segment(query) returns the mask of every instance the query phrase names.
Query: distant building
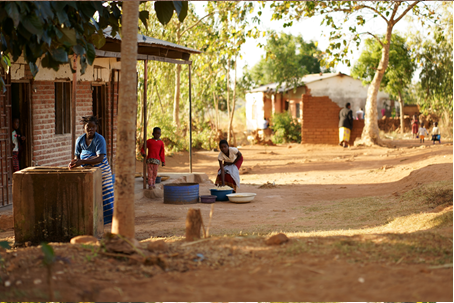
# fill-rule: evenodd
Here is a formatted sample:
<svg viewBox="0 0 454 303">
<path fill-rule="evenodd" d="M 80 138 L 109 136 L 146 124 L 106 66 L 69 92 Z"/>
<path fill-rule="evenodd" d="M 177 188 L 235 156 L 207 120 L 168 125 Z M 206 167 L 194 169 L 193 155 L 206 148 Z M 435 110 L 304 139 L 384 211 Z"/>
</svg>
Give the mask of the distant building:
<svg viewBox="0 0 454 303">
<path fill-rule="evenodd" d="M 351 102 L 351 108 L 354 113 L 361 108 L 365 108 L 368 86 L 363 86 L 361 81 L 342 73 L 325 73 L 305 75 L 302 79 L 302 85 L 295 89 L 291 88 L 285 89 L 285 83 L 277 90 L 278 83 L 274 83 L 257 87 L 246 94 L 246 116 L 247 130 L 253 130 L 261 128 L 264 118 L 271 120 L 272 115 L 275 113 L 290 112 L 293 117 L 303 123 L 303 96 L 320 97 L 327 97 L 340 108 L 344 107 L 347 102 Z M 377 98 L 377 118 L 381 118 L 381 109 L 386 107 L 386 103 L 389 99 L 389 95 L 379 90 Z M 324 111 L 323 106 L 320 111 Z M 335 116 L 331 119 L 337 119 Z"/>
</svg>

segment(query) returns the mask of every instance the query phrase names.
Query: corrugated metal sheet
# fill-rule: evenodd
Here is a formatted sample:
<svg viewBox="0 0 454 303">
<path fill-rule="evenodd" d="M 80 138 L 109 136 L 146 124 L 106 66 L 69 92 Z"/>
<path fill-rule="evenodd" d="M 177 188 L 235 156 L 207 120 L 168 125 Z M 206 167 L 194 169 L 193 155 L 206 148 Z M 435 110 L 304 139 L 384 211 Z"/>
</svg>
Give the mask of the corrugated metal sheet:
<svg viewBox="0 0 454 303">
<path fill-rule="evenodd" d="M 142 43 L 150 45 L 154 45 L 167 48 L 170 48 L 184 52 L 198 54 L 202 53 L 201 51 L 190 48 L 173 43 L 146 36 L 141 34 L 138 34 L 138 43 Z M 112 31 L 111 28 L 107 28 L 103 31 L 106 38 L 110 38 L 112 39 L 121 41 L 121 37 L 118 33 L 114 36 L 110 35 Z"/>
<path fill-rule="evenodd" d="M 302 83 L 307 84 L 308 84 L 312 82 L 323 80 L 329 78 L 339 76 L 345 76 L 352 77 L 350 76 L 345 74 L 338 72 L 340 73 L 326 73 L 321 75 L 319 74 L 312 74 L 306 75 L 301 79 Z M 278 85 L 278 83 L 270 83 L 272 84 L 263 85 L 254 89 L 250 90 L 249 92 L 275 92 Z M 278 91 L 279 93 L 284 92 L 286 84 L 284 81 Z M 287 91 L 289 90 L 288 88 Z"/>
</svg>

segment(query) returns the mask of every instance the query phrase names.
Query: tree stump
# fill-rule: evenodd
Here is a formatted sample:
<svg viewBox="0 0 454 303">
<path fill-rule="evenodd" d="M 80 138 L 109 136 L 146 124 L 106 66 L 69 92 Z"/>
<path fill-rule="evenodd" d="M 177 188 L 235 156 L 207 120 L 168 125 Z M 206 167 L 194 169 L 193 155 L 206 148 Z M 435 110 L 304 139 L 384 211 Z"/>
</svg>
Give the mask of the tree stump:
<svg viewBox="0 0 454 303">
<path fill-rule="evenodd" d="M 201 236 L 201 230 L 203 222 L 201 213 L 200 209 L 192 209 L 192 208 L 188 210 L 186 221 L 186 241 L 194 241 L 195 239 L 199 239 Z"/>
</svg>

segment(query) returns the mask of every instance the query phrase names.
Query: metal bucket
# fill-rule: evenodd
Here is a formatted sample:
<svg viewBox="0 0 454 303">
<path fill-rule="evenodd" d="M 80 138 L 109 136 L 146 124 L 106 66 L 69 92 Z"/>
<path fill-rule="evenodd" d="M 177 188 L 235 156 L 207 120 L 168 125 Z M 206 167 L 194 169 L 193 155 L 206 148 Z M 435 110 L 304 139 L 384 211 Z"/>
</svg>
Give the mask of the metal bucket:
<svg viewBox="0 0 454 303">
<path fill-rule="evenodd" d="M 164 204 L 194 204 L 199 202 L 199 183 L 179 183 L 175 184 L 164 185 Z"/>
</svg>

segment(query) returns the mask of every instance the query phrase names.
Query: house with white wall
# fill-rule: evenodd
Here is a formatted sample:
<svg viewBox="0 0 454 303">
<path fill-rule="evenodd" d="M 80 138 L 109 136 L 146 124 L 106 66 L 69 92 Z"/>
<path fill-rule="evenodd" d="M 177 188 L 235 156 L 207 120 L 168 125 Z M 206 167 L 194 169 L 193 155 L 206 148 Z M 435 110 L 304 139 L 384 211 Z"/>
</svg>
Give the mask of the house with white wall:
<svg viewBox="0 0 454 303">
<path fill-rule="evenodd" d="M 261 86 L 251 90 L 246 95 L 246 118 L 247 130 L 254 130 L 262 127 L 262 123 L 265 118 L 270 119 L 274 113 L 290 112 L 292 116 L 301 122 L 302 114 L 302 96 L 307 94 L 316 97 L 327 96 L 342 109 L 347 102 L 351 103 L 351 109 L 355 112 L 361 108 L 364 110 L 366 102 L 368 86 L 363 86 L 362 81 L 345 74 L 340 73 L 311 74 L 307 75 L 302 78 L 302 84 L 296 88 L 285 88 L 285 82 L 279 88 L 277 83 L 273 83 Z M 381 118 L 381 108 L 389 108 L 390 104 L 389 94 L 379 91 L 377 98 L 378 118 Z"/>
</svg>

